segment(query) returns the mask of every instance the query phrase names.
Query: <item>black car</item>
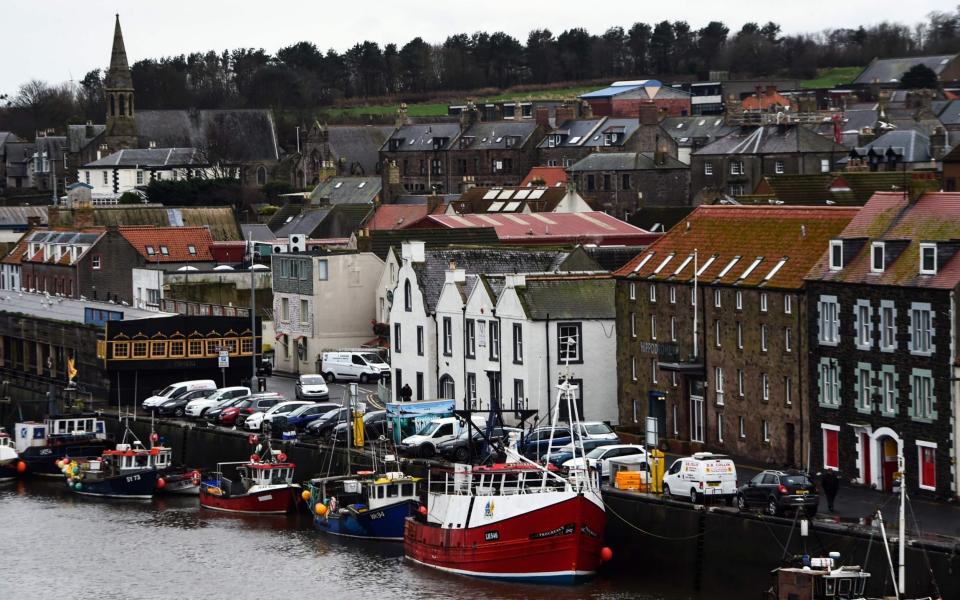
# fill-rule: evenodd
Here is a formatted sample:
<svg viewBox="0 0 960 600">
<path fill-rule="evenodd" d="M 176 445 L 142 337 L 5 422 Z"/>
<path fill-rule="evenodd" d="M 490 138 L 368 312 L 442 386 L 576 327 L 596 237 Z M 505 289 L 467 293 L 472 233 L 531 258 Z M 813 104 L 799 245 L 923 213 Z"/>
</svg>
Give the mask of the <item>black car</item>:
<svg viewBox="0 0 960 600">
<path fill-rule="evenodd" d="M 469 435 L 469 429 L 465 429 L 458 437 L 439 443 L 436 449 L 438 454 L 450 461 L 465 463 L 472 457 L 479 458 L 484 442 L 483 435 L 476 431 Z M 509 435 L 515 432 L 519 435 L 522 430 L 511 427 L 495 427 L 490 438 L 499 439 L 505 444 Z"/>
<path fill-rule="evenodd" d="M 155 411 L 158 416 L 166 416 L 183 417 L 185 408 L 190 401 L 202 398 L 206 398 L 216 392 L 216 390 L 195 390 L 170 399 L 155 407 Z"/>
<path fill-rule="evenodd" d="M 346 407 L 336 409 L 332 410 L 307 425 L 304 430 L 305 435 L 321 438 L 327 437 L 339 423 L 349 421 L 350 417 L 350 409 Z"/>
<path fill-rule="evenodd" d="M 817 513 L 819 498 L 816 487 L 806 473 L 794 470 L 781 471 L 777 470 L 766 470 L 757 475 L 745 485 L 738 488 L 737 499 L 738 509 L 743 510 L 753 506 L 762 507 L 765 512 L 773 516 L 782 515 L 786 510 L 803 509 L 809 518 Z"/>
<path fill-rule="evenodd" d="M 366 441 L 374 440 L 378 439 L 381 435 L 387 436 L 387 426 L 386 411 L 382 410 L 366 412 L 363 416 L 364 430 L 364 436 Z M 338 443 L 345 443 L 347 440 L 347 428 L 352 425 L 348 422 L 341 422 L 335 426 L 330 437 Z"/>
</svg>

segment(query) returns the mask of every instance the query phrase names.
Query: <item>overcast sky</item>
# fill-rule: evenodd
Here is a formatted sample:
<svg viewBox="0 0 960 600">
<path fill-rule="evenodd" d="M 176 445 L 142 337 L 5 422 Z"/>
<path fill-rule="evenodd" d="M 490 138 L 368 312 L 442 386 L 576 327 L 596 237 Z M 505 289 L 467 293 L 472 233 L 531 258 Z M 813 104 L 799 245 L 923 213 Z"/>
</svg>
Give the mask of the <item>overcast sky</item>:
<svg viewBox="0 0 960 600">
<path fill-rule="evenodd" d="M 848 27 L 888 20 L 914 25 L 934 10 L 951 10 L 953 2 L 926 0 L 862 0 L 790 2 L 695 0 L 656 3 L 633 0 L 551 0 L 547 1 L 489 0 L 477 3 L 460 0 L 270 0 L 266 2 L 246 0 L 165 0 L 146 2 L 142 0 L 44 0 L 26 1 L 2 0 L 0 11 L 6 57 L 0 73 L 0 93 L 13 93 L 25 80 L 40 79 L 55 82 L 81 78 L 90 70 L 108 66 L 114 16 L 119 9 L 130 64 L 140 59 L 215 49 L 254 47 L 273 53 L 279 48 L 305 39 L 325 50 L 331 47 L 341 51 L 364 39 L 401 45 L 418 35 L 430 43 L 442 41 L 450 33 L 503 30 L 524 42 L 530 29 L 547 28 L 557 34 L 570 27 L 583 27 L 597 35 L 615 24 L 627 29 L 636 21 L 686 20 L 695 30 L 712 20 L 721 20 L 734 32 L 746 21 L 777 21 L 785 33 L 816 32 L 828 28 Z"/>
</svg>

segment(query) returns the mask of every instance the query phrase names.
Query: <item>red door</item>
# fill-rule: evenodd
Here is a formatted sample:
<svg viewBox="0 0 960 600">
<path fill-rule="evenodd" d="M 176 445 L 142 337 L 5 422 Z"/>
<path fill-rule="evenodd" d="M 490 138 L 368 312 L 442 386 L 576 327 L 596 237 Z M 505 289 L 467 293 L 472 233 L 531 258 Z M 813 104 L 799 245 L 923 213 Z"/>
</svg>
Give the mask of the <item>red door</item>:
<svg viewBox="0 0 960 600">
<path fill-rule="evenodd" d="M 863 483 L 868 485 L 872 482 L 871 459 L 871 445 L 872 441 L 869 435 L 865 433 L 861 433 L 861 449 L 862 463 Z"/>
<path fill-rule="evenodd" d="M 838 431 L 828 429 L 824 429 L 824 465 L 826 468 L 839 469 L 838 446 Z"/>
</svg>

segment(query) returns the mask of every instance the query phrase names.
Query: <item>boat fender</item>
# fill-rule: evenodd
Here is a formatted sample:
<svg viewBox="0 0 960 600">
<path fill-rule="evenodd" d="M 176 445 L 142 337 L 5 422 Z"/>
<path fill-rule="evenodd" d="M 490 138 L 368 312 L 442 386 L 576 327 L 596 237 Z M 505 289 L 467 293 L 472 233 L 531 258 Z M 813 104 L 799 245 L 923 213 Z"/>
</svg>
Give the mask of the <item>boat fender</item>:
<svg viewBox="0 0 960 600">
<path fill-rule="evenodd" d="M 337 505 L 337 501 L 335 497 L 331 497 L 329 503 L 329 509 L 332 511 L 336 511 Z"/>
<path fill-rule="evenodd" d="M 199 485 L 200 481 L 200 475 L 199 471 L 193 471 L 191 480 L 193 485 Z"/>
<path fill-rule="evenodd" d="M 607 547 L 603 547 L 601 551 L 601 558 L 603 562 L 609 562 L 613 557 L 613 552 L 611 548 Z"/>
</svg>

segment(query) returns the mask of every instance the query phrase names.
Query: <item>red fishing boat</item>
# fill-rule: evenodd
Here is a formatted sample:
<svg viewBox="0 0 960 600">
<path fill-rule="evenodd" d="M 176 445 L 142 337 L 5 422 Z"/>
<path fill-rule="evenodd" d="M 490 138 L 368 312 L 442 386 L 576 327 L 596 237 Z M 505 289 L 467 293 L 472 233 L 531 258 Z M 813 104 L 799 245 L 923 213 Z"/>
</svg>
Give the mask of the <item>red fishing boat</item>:
<svg viewBox="0 0 960 600">
<path fill-rule="evenodd" d="M 246 462 L 218 463 L 216 471 L 204 475 L 200 484 L 200 505 L 205 508 L 228 512 L 256 514 L 282 514 L 294 510 L 301 498 L 302 487 L 292 482 L 296 464 L 287 461 L 286 455 L 271 449 L 268 438 Z M 257 436 L 251 436 L 251 443 L 257 444 Z"/>
<path fill-rule="evenodd" d="M 613 555 L 602 545 L 605 522 L 605 511 L 596 475 L 582 468 L 572 469 L 565 475 L 528 461 L 513 449 L 505 449 L 508 456 L 519 462 L 477 467 L 459 464 L 437 476 L 433 471 L 428 480 L 427 504 L 421 507 L 417 515 L 408 518 L 405 527 L 405 556 L 412 561 L 448 572 L 486 578 L 553 583 L 570 583 L 593 575 L 604 561 Z M 561 400 L 570 401 L 573 387 L 565 381 L 561 385 Z M 571 405 L 572 420 L 577 421 L 575 407 Z"/>
</svg>

